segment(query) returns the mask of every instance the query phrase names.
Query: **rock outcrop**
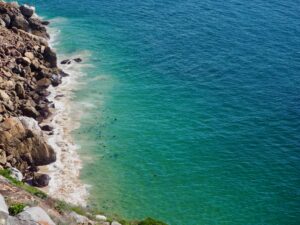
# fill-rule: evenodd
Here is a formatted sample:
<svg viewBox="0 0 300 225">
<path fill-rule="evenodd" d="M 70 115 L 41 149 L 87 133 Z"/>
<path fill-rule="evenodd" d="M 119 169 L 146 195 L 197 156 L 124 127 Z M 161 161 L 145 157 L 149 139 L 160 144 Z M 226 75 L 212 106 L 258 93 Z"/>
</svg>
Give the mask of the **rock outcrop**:
<svg viewBox="0 0 300 225">
<path fill-rule="evenodd" d="M 55 161 L 56 157 L 54 149 L 48 145 L 39 124 L 53 113 L 53 104 L 46 98 L 49 94 L 47 88 L 52 85 L 56 86 L 60 84 L 61 80 L 65 73 L 57 67 L 57 58 L 55 52 L 48 46 L 47 39 L 49 37 L 45 25 L 50 24 L 46 21 L 43 21 L 34 16 L 34 8 L 27 5 L 20 6 L 16 3 L 7 3 L 0 1 L 0 166 L 6 168 L 12 167 L 20 170 L 27 178 L 26 174 L 32 173 L 32 168 L 39 166 L 46 165 Z M 47 183 L 47 179 L 40 179 L 38 183 L 43 186 Z M 50 129 L 48 126 L 43 129 Z"/>
<path fill-rule="evenodd" d="M 44 138 L 33 130 L 29 129 L 30 125 L 26 127 L 22 124 L 21 120 L 15 117 L 9 117 L 4 120 L 0 125 L 0 141 L 6 153 L 7 162 L 12 166 L 17 168 L 24 172 L 31 166 L 37 166 L 46 165 L 55 161 L 56 157 L 54 150 L 45 142 Z"/>
</svg>

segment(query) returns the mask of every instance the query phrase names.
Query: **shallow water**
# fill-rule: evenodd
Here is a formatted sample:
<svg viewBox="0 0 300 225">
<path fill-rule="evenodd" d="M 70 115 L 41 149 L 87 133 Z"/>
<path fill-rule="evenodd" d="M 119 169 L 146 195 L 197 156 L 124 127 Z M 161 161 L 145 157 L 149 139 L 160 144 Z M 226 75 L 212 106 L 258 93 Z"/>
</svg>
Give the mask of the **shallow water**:
<svg viewBox="0 0 300 225">
<path fill-rule="evenodd" d="M 84 162 L 81 178 L 85 182 L 92 185 L 90 203 L 109 213 L 115 213 L 127 218 L 141 218 L 148 216 L 159 218 L 173 225 L 228 224 L 300 224 L 300 198 L 299 194 L 300 182 L 300 104 L 300 12 L 299 1 L 279 0 L 268 2 L 259 0 L 203 1 L 190 0 L 162 1 L 115 0 L 103 1 L 37 0 L 28 2 L 35 4 L 39 13 L 49 19 L 56 18 L 51 26 L 60 31 L 57 49 L 60 54 L 79 54 L 83 51 L 88 52 L 90 67 L 83 69 L 86 75 L 82 80 L 83 84 L 73 100 L 77 104 L 73 111 L 84 112 L 81 118 L 81 126 L 74 134 L 75 142 L 81 146 L 80 154 Z M 83 60 L 88 59 L 82 54 Z"/>
</svg>

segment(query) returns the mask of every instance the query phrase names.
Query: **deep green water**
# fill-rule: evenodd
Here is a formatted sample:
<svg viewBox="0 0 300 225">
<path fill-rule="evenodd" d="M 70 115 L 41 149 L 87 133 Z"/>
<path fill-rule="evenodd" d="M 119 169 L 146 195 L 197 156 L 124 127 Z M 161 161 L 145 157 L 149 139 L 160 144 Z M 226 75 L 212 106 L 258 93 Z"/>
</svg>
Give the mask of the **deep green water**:
<svg viewBox="0 0 300 225">
<path fill-rule="evenodd" d="M 80 153 L 84 161 L 81 180 L 92 185 L 90 204 L 108 213 L 116 213 L 126 218 L 156 217 L 174 225 L 228 224 L 233 225 L 257 224 L 300 225 L 300 25 L 300 4 L 298 0 L 251 1 L 241 0 L 219 1 L 205 0 L 147 1 L 127 0 L 91 0 L 83 1 L 39 0 L 26 2 L 35 4 L 39 13 L 49 19 L 54 19 L 52 27 L 60 31 L 56 46 L 60 54 L 77 54 L 94 67 L 84 69 L 87 76 L 82 79 L 83 85 L 76 93 L 75 101 L 85 113 L 81 120 L 81 127 L 73 134 L 77 144 L 81 145 Z M 89 51 L 90 57 L 86 58 L 82 51 Z"/>
</svg>

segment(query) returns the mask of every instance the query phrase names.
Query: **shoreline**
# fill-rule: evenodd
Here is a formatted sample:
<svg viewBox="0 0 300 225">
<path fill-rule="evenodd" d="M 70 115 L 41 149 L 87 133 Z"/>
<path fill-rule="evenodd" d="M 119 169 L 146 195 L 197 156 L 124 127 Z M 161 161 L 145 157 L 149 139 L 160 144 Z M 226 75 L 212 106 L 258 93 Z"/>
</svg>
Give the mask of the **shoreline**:
<svg viewBox="0 0 300 225">
<path fill-rule="evenodd" d="M 54 103 L 56 107 L 55 111 L 47 123 L 53 127 L 54 134 L 47 137 L 48 144 L 52 146 L 56 150 L 57 158 L 56 162 L 47 166 L 47 171 L 51 178 L 49 185 L 46 191 L 49 195 L 65 200 L 66 202 L 70 202 L 84 206 L 87 206 L 88 190 L 88 185 L 84 184 L 80 179 L 80 171 L 82 168 L 82 161 L 80 158 L 78 151 L 80 147 L 73 142 L 72 131 L 79 128 L 80 126 L 79 118 L 75 118 L 71 115 L 72 109 L 72 105 L 73 91 L 77 89 L 80 84 L 78 80 L 84 75 L 74 70 L 81 65 L 72 63 L 72 64 L 67 66 L 59 65 L 58 67 L 71 76 L 69 76 L 64 78 L 62 83 L 57 87 L 50 87 L 49 90 L 52 94 L 47 98 Z M 58 55 L 58 62 L 64 59 Z"/>
</svg>

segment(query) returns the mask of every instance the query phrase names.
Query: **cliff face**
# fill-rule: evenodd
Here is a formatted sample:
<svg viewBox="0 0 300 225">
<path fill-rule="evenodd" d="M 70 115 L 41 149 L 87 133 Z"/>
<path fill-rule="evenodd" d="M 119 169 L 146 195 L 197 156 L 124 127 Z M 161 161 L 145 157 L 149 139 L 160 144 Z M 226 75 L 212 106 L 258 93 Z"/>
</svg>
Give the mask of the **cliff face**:
<svg viewBox="0 0 300 225">
<path fill-rule="evenodd" d="M 38 170 L 37 166 L 45 165 L 56 161 L 55 151 L 46 143 L 43 133 L 40 128 L 39 124 L 44 120 L 51 115 L 56 106 L 46 98 L 50 94 L 46 89 L 51 85 L 56 86 L 60 84 L 62 77 L 67 75 L 57 67 L 57 60 L 56 55 L 48 45 L 47 40 L 49 36 L 46 30 L 47 21 L 43 21 L 34 16 L 34 10 L 26 5 L 20 6 L 16 3 L 8 3 L 0 2 L 0 166 L 6 168 L 15 167 L 28 177 Z"/>
</svg>

